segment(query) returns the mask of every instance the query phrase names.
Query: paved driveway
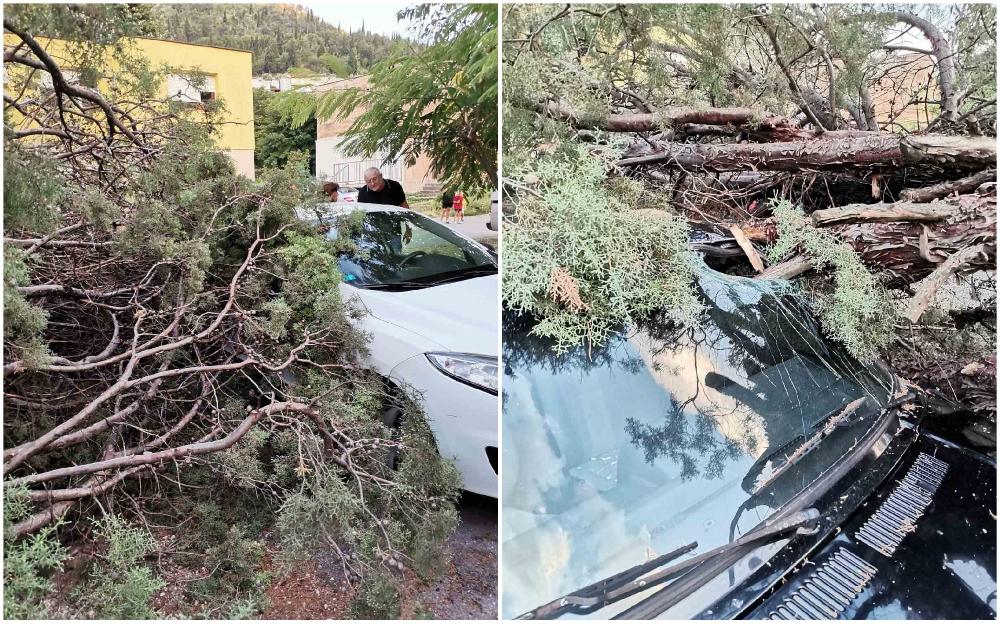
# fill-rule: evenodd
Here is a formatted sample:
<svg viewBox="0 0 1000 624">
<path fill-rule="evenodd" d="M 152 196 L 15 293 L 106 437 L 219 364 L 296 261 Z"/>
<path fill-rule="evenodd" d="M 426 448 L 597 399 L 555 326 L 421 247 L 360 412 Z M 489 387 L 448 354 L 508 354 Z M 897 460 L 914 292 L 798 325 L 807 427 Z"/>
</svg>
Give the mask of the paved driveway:
<svg viewBox="0 0 1000 624">
<path fill-rule="evenodd" d="M 495 249 L 498 238 L 498 233 L 487 228 L 489 217 L 488 213 L 480 215 L 475 215 L 466 217 L 463 223 L 455 223 L 451 222 L 444 224 L 464 235 L 480 242 L 486 244 Z"/>
</svg>

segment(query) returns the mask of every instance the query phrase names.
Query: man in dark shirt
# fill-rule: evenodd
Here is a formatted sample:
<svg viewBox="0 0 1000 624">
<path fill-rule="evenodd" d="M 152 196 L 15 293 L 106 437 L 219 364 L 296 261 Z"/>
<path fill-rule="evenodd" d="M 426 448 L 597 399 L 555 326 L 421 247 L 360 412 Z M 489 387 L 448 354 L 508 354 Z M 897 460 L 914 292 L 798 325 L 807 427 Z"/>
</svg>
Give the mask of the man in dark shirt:
<svg viewBox="0 0 1000 624">
<path fill-rule="evenodd" d="M 359 188 L 357 201 L 361 203 L 367 203 L 398 206 L 400 207 L 409 208 L 404 191 L 400 183 L 390 179 L 384 179 L 379 169 L 373 167 L 366 170 L 364 175 L 365 186 Z"/>
</svg>

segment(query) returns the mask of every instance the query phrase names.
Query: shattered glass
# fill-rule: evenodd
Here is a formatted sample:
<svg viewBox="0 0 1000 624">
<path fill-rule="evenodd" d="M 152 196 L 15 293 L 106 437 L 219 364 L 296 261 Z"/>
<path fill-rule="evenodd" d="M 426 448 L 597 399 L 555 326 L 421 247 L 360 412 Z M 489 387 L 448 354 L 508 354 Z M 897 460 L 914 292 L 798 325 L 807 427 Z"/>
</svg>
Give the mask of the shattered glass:
<svg viewBox="0 0 1000 624">
<path fill-rule="evenodd" d="M 655 317 L 621 331 L 607 344 L 556 355 L 545 341 L 530 334 L 530 319 L 506 317 L 504 332 L 503 469 L 503 514 L 504 617 L 514 617 L 598 579 L 697 540 L 699 553 L 721 545 L 749 530 L 809 484 L 862 439 L 892 397 L 893 377 L 881 367 L 861 365 L 837 344 L 825 338 L 805 303 L 787 283 L 728 276 L 704 267 L 697 283 L 706 307 L 699 325 L 682 329 Z M 721 575 L 661 617 L 685 618 L 700 611 L 761 562 L 755 559 L 729 577 Z M 589 615 L 607 619 L 647 595 L 642 593 Z M 811 439 L 819 442 L 787 467 L 788 458 Z M 860 406 L 844 416 L 845 407 L 863 398 Z"/>
</svg>

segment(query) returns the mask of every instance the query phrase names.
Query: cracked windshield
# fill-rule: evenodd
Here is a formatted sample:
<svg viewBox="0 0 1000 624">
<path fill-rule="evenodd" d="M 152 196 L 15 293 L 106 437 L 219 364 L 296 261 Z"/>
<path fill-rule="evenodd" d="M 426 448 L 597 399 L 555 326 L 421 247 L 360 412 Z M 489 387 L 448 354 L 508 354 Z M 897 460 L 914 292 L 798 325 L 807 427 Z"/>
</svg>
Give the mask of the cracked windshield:
<svg viewBox="0 0 1000 624">
<path fill-rule="evenodd" d="M 726 276 L 705 268 L 697 283 L 707 305 L 700 325 L 684 329 L 655 319 L 616 332 L 604 347 L 589 354 L 576 348 L 555 359 L 544 357 L 552 345 L 519 329 L 528 319 L 509 317 L 505 320 L 503 429 L 504 437 L 504 520 L 505 616 L 512 617 L 597 580 L 683 546 L 680 535 L 695 536 L 702 550 L 722 545 L 761 522 L 848 451 L 872 425 L 892 394 L 892 379 L 881 370 L 862 366 L 842 349 L 825 341 L 798 297 L 785 286 Z M 594 615 L 608 618 L 628 605 L 621 603 Z M 670 617 L 687 618 L 689 613 L 670 613 Z"/>
</svg>

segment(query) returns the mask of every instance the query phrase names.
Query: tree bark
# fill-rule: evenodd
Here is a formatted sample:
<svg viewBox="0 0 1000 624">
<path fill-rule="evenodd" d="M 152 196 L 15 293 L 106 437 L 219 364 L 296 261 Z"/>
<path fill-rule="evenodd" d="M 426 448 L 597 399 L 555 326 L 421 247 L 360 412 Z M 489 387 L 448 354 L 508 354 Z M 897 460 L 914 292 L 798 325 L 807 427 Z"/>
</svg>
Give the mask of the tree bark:
<svg viewBox="0 0 1000 624">
<path fill-rule="evenodd" d="M 898 20 L 922 31 L 931 44 L 933 54 L 937 61 L 939 87 L 941 98 L 941 110 L 940 117 L 949 121 L 956 121 L 958 117 L 959 104 L 955 55 L 947 38 L 935 24 L 916 15 L 905 11 L 896 11 L 891 14 Z"/>
<path fill-rule="evenodd" d="M 965 264 L 980 256 L 986 256 L 985 246 L 980 244 L 965 248 L 953 254 L 944 262 L 938 266 L 924 282 L 913 298 L 909 301 L 905 315 L 911 323 L 917 323 L 933 299 L 935 294 L 950 276 L 957 271 Z"/>
<path fill-rule="evenodd" d="M 732 125 L 737 126 L 752 126 L 763 132 L 772 131 L 785 131 L 800 136 L 804 133 L 787 118 L 749 108 L 738 107 L 701 109 L 686 107 L 673 107 L 660 110 L 654 113 L 635 113 L 611 114 L 601 117 L 581 116 L 560 103 L 550 101 L 536 106 L 536 110 L 567 123 L 576 128 L 602 130 L 610 132 L 651 132 L 684 124 L 700 124 L 718 126 Z"/>
<path fill-rule="evenodd" d="M 799 141 L 758 144 L 696 144 L 661 142 L 655 144 L 658 151 L 647 155 L 621 159 L 617 163 L 619 167 L 658 164 L 686 169 L 720 172 L 748 170 L 791 171 L 878 167 L 889 168 L 926 164 L 973 170 L 996 165 L 996 140 L 986 137 L 974 138 L 931 135 L 902 137 L 891 134 L 851 133 L 845 136 Z"/>
<path fill-rule="evenodd" d="M 900 198 L 906 201 L 918 203 L 923 203 L 946 197 L 954 193 L 961 193 L 973 191 L 983 184 L 997 180 L 996 169 L 988 169 L 972 175 L 956 180 L 916 189 L 907 189 L 901 193 Z"/>
<path fill-rule="evenodd" d="M 926 204 L 906 202 L 895 203 L 851 204 L 839 207 L 814 211 L 811 216 L 814 225 L 820 227 L 843 223 L 912 221 L 933 222 L 944 220 L 955 213 L 955 208 L 950 205 L 942 204 Z"/>
<path fill-rule="evenodd" d="M 848 242 L 871 270 L 884 275 L 889 288 L 904 288 L 927 277 L 948 258 L 967 248 L 976 247 L 977 253 L 964 259 L 958 270 L 996 270 L 996 196 L 967 195 L 926 205 L 909 203 L 862 205 L 854 205 L 813 212 L 814 224 Z M 790 260 L 773 265 L 756 277 L 760 278 L 790 279 L 809 270 L 811 265 L 806 257 L 798 256 Z M 745 235 L 755 242 L 770 243 L 777 238 L 777 230 L 771 218 L 739 225 Z"/>
</svg>

